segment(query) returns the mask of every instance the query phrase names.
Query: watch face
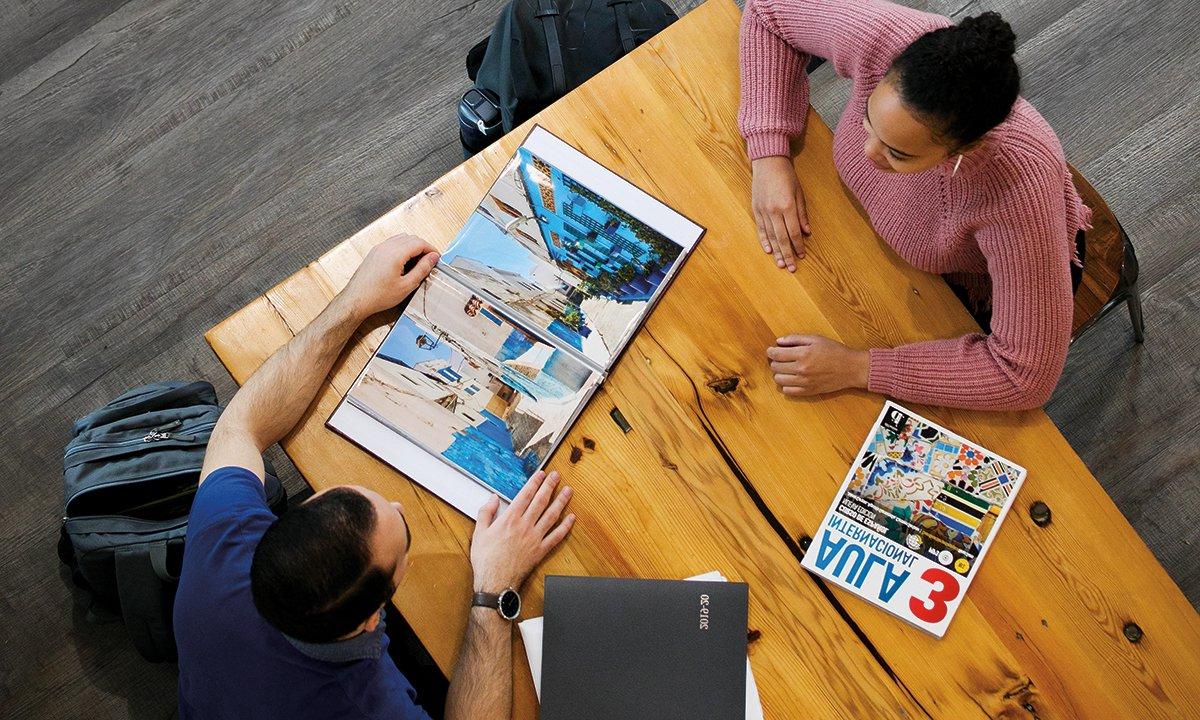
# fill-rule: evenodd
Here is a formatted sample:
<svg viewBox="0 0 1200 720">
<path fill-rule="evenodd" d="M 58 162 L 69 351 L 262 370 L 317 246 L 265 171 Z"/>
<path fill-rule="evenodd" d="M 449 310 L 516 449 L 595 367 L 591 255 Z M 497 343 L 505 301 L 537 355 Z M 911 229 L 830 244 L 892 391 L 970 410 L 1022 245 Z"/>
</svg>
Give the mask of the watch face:
<svg viewBox="0 0 1200 720">
<path fill-rule="evenodd" d="M 517 592 L 511 589 L 507 589 L 499 595 L 499 611 L 504 618 L 511 620 L 515 619 L 519 615 L 521 607 L 521 601 Z"/>
</svg>

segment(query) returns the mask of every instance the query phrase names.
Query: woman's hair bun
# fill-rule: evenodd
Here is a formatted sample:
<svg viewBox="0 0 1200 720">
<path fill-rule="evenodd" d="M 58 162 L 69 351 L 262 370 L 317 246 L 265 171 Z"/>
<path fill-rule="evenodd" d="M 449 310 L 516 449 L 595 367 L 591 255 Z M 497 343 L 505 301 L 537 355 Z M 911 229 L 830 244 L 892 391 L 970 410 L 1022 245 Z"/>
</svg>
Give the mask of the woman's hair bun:
<svg viewBox="0 0 1200 720">
<path fill-rule="evenodd" d="M 1016 52 L 1016 36 L 1008 22 L 995 12 L 987 11 L 976 16 L 964 18 L 957 26 L 960 32 L 969 33 L 973 36 L 972 46 L 980 53 L 1010 57 Z"/>
<path fill-rule="evenodd" d="M 1016 37 L 1010 25 L 996 12 L 985 12 L 976 16 L 963 19 L 958 25 L 939 28 L 921 35 L 893 60 L 890 71 L 898 82 L 901 97 L 908 106 L 931 125 L 950 147 L 958 148 L 974 142 L 1005 119 L 1020 94 L 1020 72 L 1015 59 Z"/>
</svg>

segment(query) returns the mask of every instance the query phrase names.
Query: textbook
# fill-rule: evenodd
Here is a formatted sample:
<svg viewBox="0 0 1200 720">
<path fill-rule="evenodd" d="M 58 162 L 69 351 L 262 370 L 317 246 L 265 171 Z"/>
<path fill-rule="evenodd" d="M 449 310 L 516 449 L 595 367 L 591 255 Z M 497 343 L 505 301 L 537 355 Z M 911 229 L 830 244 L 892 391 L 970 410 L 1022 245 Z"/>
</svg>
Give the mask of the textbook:
<svg viewBox="0 0 1200 720">
<path fill-rule="evenodd" d="M 1025 469 L 890 401 L 880 413 L 802 561 L 803 567 L 939 638 L 943 636 L 1026 476 Z"/>
<path fill-rule="evenodd" d="M 614 718 L 652 718 L 656 720 L 741 720 L 746 717 L 748 587 L 746 583 L 553 576 L 546 576 L 545 589 L 540 701 L 542 720 L 610 720 Z"/>
<path fill-rule="evenodd" d="M 704 229 L 618 176 L 541 127 L 535 126 L 474 210 L 433 271 L 409 299 L 401 315 L 328 420 L 327 425 L 472 517 L 494 492 L 510 501 L 534 472 L 541 469 L 703 235 Z"/>
</svg>

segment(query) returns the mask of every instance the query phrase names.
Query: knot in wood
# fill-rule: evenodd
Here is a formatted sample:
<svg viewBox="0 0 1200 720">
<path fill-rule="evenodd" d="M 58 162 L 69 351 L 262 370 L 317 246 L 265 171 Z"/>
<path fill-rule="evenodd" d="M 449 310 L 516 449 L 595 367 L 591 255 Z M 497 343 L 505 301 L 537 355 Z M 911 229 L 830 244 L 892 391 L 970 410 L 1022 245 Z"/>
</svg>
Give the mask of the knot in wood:
<svg viewBox="0 0 1200 720">
<path fill-rule="evenodd" d="M 1136 644 L 1144 637 L 1144 633 L 1140 626 L 1132 621 L 1128 621 L 1123 628 L 1123 634 L 1129 642 Z"/>
<path fill-rule="evenodd" d="M 1039 500 L 1034 502 L 1030 507 L 1029 513 L 1032 520 L 1037 527 L 1045 527 L 1051 523 L 1052 519 L 1052 514 L 1050 508 L 1043 502 Z"/>
<path fill-rule="evenodd" d="M 731 377 L 721 378 L 708 382 L 707 385 L 710 389 L 719 394 L 727 394 L 735 391 L 740 383 L 740 378 L 736 376 L 729 376 Z"/>
</svg>

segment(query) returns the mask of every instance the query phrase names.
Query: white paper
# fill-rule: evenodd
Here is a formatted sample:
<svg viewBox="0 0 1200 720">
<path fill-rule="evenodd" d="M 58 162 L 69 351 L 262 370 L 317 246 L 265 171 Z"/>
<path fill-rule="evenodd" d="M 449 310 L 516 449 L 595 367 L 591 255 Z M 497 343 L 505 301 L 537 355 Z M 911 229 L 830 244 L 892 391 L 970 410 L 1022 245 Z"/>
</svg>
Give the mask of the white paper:
<svg viewBox="0 0 1200 720">
<path fill-rule="evenodd" d="M 526 620 L 518 624 L 529 663 L 536 693 L 540 702 L 540 689 L 543 642 L 543 617 L 534 617 Z M 746 669 L 746 720 L 763 720 L 764 716 L 749 658 L 747 658 Z M 724 582 L 728 579 L 721 575 L 718 570 L 685 579 L 691 581 Z"/>
</svg>

